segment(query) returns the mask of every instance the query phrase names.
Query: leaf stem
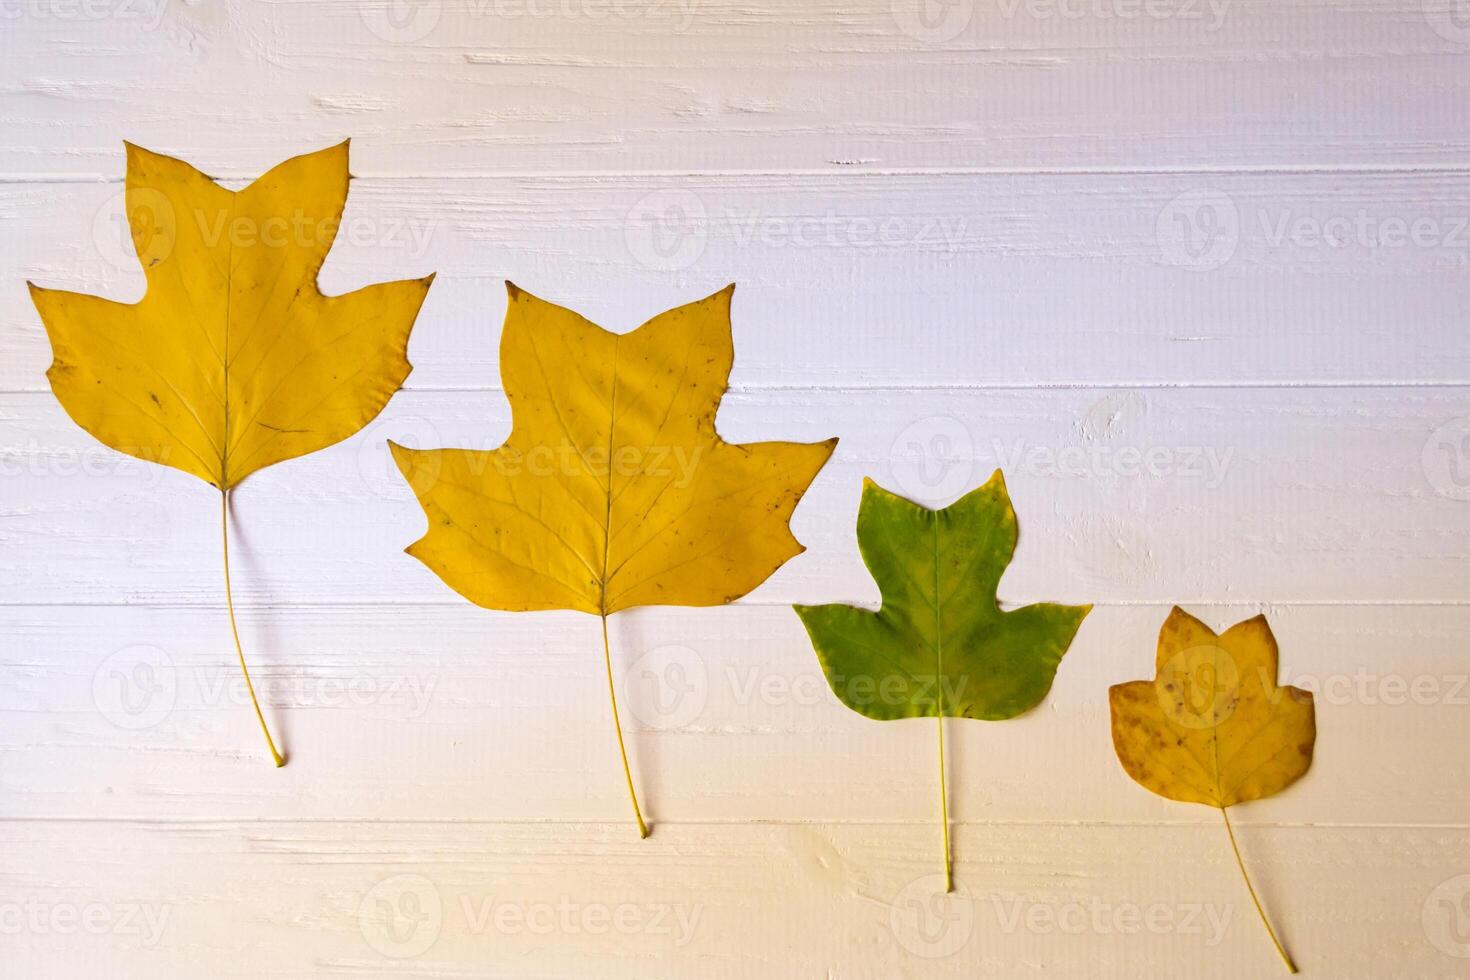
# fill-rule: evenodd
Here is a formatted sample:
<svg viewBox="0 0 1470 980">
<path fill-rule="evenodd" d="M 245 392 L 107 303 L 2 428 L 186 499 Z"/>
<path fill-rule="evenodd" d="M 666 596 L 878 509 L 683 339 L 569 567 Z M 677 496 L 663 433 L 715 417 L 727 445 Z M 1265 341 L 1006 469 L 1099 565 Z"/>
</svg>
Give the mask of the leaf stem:
<svg viewBox="0 0 1470 980">
<path fill-rule="evenodd" d="M 1259 916 L 1271 940 L 1284 963 L 1291 974 L 1297 974 L 1298 970 L 1294 962 L 1277 937 L 1262 907 L 1242 860 L 1233 831 L 1227 808 L 1220 807 L 1230 841 L 1237 863 Z"/>
<path fill-rule="evenodd" d="M 947 801 L 944 744 L 944 709 L 943 626 L 940 615 L 940 569 L 939 558 L 941 551 L 940 530 L 937 514 L 930 514 L 934 532 L 935 642 L 936 664 L 936 684 L 939 782 L 944 853 L 945 889 L 947 895 L 954 890 Z"/>
<path fill-rule="evenodd" d="M 620 722 L 610 655 L 610 645 L 608 635 L 607 615 L 605 611 L 601 615 L 602 634 L 613 721 L 627 786 L 639 832 L 640 839 L 646 839 L 651 833 L 642 816 L 631 776 L 622 729 Z"/>
<path fill-rule="evenodd" d="M 951 894 L 954 890 L 947 801 L 944 742 L 944 716 L 942 712 L 936 717 L 938 734 L 938 762 L 944 849 L 945 891 Z"/>
<path fill-rule="evenodd" d="M 255 713 L 277 769 L 286 765 L 286 760 L 277 749 L 262 713 L 246 663 L 238 632 L 233 604 L 229 560 L 229 490 L 221 490 L 221 524 L 225 588 L 231 629 L 240 666 L 251 698 Z"/>
</svg>

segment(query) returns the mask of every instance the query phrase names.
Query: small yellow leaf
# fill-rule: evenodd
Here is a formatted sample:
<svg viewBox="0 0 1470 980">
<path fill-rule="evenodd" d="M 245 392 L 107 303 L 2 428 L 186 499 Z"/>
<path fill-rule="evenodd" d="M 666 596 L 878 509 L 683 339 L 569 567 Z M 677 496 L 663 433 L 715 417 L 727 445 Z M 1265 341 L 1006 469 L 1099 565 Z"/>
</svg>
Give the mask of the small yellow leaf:
<svg viewBox="0 0 1470 980">
<path fill-rule="evenodd" d="M 1313 695 L 1296 687 L 1277 685 L 1278 647 L 1264 615 L 1247 620 L 1218 635 L 1197 619 L 1176 606 L 1162 628 L 1158 643 L 1155 680 L 1123 683 L 1110 688 L 1113 742 L 1119 759 L 1130 777 L 1155 793 L 1171 799 L 1223 808 L 1273 795 L 1300 778 L 1310 766 L 1316 736 Z"/>
<path fill-rule="evenodd" d="M 1161 630 L 1157 646 L 1155 678 L 1110 687 L 1112 734 L 1116 754 L 1129 776 L 1152 792 L 1170 799 L 1213 806 L 1220 810 L 1239 870 L 1264 928 L 1289 973 L 1298 972 L 1294 961 L 1274 930 L 1247 872 L 1231 824 L 1228 807 L 1274 795 L 1304 775 L 1311 765 L 1315 739 L 1315 710 L 1311 693 L 1295 687 L 1277 685 L 1278 647 L 1264 615 L 1247 620 L 1218 635 L 1199 620 L 1175 606 Z"/>
<path fill-rule="evenodd" d="M 315 283 L 337 231 L 348 190 L 348 147 L 345 143 L 283 162 L 240 192 L 230 192 L 182 161 L 128 145 L 125 195 L 130 231 L 149 286 L 142 301 L 129 305 L 83 294 L 30 287 L 54 350 L 48 376 L 57 399 L 80 426 L 114 449 L 188 472 L 225 491 L 260 468 L 324 448 L 350 436 L 376 416 L 411 371 L 406 356 L 407 338 L 432 278 L 377 284 L 342 296 L 325 297 Z"/>
<path fill-rule="evenodd" d="M 729 316 L 732 286 L 703 300 L 662 313 L 631 333 L 615 335 L 568 310 L 509 285 L 509 305 L 501 341 L 502 378 L 513 412 L 513 431 L 496 451 L 453 449 L 416 450 L 393 444 L 391 451 L 429 518 L 429 532 L 408 550 L 472 603 L 504 611 L 568 609 L 603 615 L 643 604 L 706 606 L 724 604 L 748 592 L 801 550 L 787 523 L 801 495 L 832 452 L 836 439 L 814 444 L 772 442 L 738 445 L 726 443 L 716 433 L 715 418 L 734 358 Z"/>
</svg>

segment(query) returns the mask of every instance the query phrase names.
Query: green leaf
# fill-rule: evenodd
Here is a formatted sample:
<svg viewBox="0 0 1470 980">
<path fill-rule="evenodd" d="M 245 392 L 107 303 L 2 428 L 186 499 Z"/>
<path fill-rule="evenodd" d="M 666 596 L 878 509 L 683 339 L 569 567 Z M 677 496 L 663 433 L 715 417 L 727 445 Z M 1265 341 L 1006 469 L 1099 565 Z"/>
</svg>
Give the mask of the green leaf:
<svg viewBox="0 0 1470 980">
<path fill-rule="evenodd" d="M 997 584 L 1011 560 L 1017 538 L 1017 521 L 999 469 L 989 481 L 943 510 L 931 510 L 910 502 L 866 479 L 856 528 L 860 551 L 882 594 L 882 607 L 876 612 L 848 605 L 794 606 L 808 632 L 832 690 L 849 708 L 876 720 L 944 716 L 1003 721 L 1029 710 L 1045 697 L 1062 658 L 1090 607 L 1042 603 L 1002 612 L 996 601 Z"/>
<path fill-rule="evenodd" d="M 1040 603 L 1005 612 L 997 606 L 997 586 L 1013 555 L 1019 528 L 999 469 L 988 482 L 946 508 L 931 511 L 865 481 L 857 525 L 860 551 L 883 597 L 878 612 L 848 605 L 794 606 L 808 632 L 829 684 L 842 703 L 873 720 L 936 717 L 946 891 L 953 891 L 945 781 L 944 716 L 992 720 L 1010 719 L 1037 705 L 1048 693 L 1060 662 L 1091 607 Z"/>
</svg>

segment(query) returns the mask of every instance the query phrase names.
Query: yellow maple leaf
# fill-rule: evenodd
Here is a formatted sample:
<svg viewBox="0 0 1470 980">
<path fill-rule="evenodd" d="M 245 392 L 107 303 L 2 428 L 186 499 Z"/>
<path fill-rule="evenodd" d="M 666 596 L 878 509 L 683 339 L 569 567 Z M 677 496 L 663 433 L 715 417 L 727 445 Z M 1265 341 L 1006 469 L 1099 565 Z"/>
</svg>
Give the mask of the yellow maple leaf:
<svg viewBox="0 0 1470 980">
<path fill-rule="evenodd" d="M 1157 646 L 1155 679 L 1127 682 L 1110 688 L 1111 726 L 1115 752 L 1130 777 L 1154 793 L 1178 801 L 1204 804 L 1220 808 L 1242 874 L 1268 932 L 1291 972 L 1297 970 L 1266 919 L 1240 857 L 1226 809 L 1237 804 L 1274 795 L 1304 775 L 1311 765 L 1315 739 L 1315 714 L 1312 694 L 1297 687 L 1277 685 L 1278 647 L 1265 616 L 1256 616 L 1218 635 L 1202 622 L 1175 606 L 1161 630 Z"/>
<path fill-rule="evenodd" d="M 225 491 L 261 468 L 324 448 L 352 435 L 375 417 L 411 371 L 406 356 L 407 338 L 432 277 L 373 285 L 336 298 L 321 295 L 315 281 L 337 231 L 348 189 L 348 143 L 284 161 L 238 193 L 227 190 L 185 162 L 127 145 L 126 205 L 132 239 L 147 280 L 147 293 L 134 305 L 85 294 L 29 287 L 51 342 L 54 360 L 47 374 L 57 398 L 77 424 L 114 449 L 186 471 Z"/>
<path fill-rule="evenodd" d="M 228 597 L 228 492 L 248 475 L 264 467 L 321 449 L 349 437 L 377 415 L 411 370 L 405 354 L 409 333 L 433 277 L 373 285 L 345 295 L 324 297 L 315 281 L 337 232 L 349 187 L 347 143 L 285 161 L 237 193 L 227 190 L 187 163 L 128 144 L 125 201 L 131 236 L 147 282 L 146 295 L 135 305 L 29 285 L 52 346 L 53 360 L 47 374 L 54 394 L 74 421 L 112 449 L 188 472 L 220 489 Z M 265 731 L 277 766 L 285 762 Z"/>
<path fill-rule="evenodd" d="M 613 334 L 570 311 L 508 284 L 509 304 L 501 342 L 501 373 L 514 420 L 511 435 L 497 450 L 390 448 L 429 518 L 429 532 L 407 549 L 457 591 L 480 606 L 509 611 L 571 609 L 601 616 L 610 688 L 612 679 L 605 618 L 613 612 L 648 604 L 706 606 L 728 603 L 751 590 L 802 549 L 787 524 L 798 501 L 837 443 L 772 442 L 737 445 L 721 440 L 714 421 L 734 358 L 729 315 L 733 286 L 700 301 L 662 313 L 628 334 Z M 640 832 L 647 834 L 634 797 Z"/>
</svg>

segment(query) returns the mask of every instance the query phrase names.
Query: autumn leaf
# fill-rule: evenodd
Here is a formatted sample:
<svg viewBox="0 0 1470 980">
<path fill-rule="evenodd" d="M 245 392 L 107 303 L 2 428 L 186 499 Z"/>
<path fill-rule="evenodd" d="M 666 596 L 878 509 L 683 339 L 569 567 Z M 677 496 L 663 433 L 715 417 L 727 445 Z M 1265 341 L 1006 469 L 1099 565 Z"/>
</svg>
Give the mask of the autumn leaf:
<svg viewBox="0 0 1470 980">
<path fill-rule="evenodd" d="M 182 161 L 128 145 L 125 202 L 131 235 L 148 287 L 135 305 L 29 285 L 52 345 L 53 361 L 46 375 L 59 402 L 76 423 L 113 449 L 187 472 L 220 489 L 226 592 L 237 653 L 249 684 L 235 623 L 228 567 L 229 492 L 247 476 L 267 466 L 321 449 L 353 435 L 380 412 L 411 370 L 405 354 L 408 336 L 432 278 L 377 284 L 336 298 L 322 295 L 315 282 L 338 229 L 348 189 L 348 143 L 284 161 L 241 191 L 231 192 Z M 251 686 L 252 702 L 277 766 L 285 764 L 270 735 Z"/>
<path fill-rule="evenodd" d="M 1069 606 L 1041 603 L 1002 612 L 995 597 L 1000 579 L 1011 560 L 1018 536 L 1017 520 L 1000 470 L 988 482 L 946 508 L 930 511 L 865 480 L 857 524 L 858 547 L 882 595 L 881 609 L 873 611 L 849 605 L 794 606 L 808 632 L 830 687 L 845 705 L 874 720 L 936 717 L 947 891 L 953 887 L 945 783 L 943 717 L 1001 720 L 1014 717 L 1037 705 L 1049 691 L 1060 662 L 1091 606 Z"/>
<path fill-rule="evenodd" d="M 797 502 L 835 447 L 836 439 L 814 444 L 779 442 L 728 444 L 716 434 L 715 419 L 734 359 L 729 312 L 733 286 L 703 300 L 662 313 L 630 333 L 616 335 L 569 311 L 508 284 L 509 304 L 501 341 L 501 371 L 513 418 L 512 433 L 497 450 L 390 448 L 429 519 L 428 533 L 407 549 L 461 595 L 486 608 L 513 611 L 568 609 L 600 616 L 613 717 L 639 832 L 647 837 L 622 742 L 607 633 L 607 616 L 640 605 L 712 606 L 731 602 L 754 588 L 802 549 L 787 525 Z"/>
<path fill-rule="evenodd" d="M 1112 738 L 1117 755 L 1128 775 L 1152 792 L 1173 800 L 1220 808 L 1238 865 L 1260 917 L 1289 971 L 1297 969 L 1269 923 L 1241 860 L 1227 809 L 1233 805 L 1274 795 L 1301 778 L 1310 768 L 1315 742 L 1315 715 L 1312 694 L 1296 687 L 1277 685 L 1278 647 L 1264 615 L 1247 620 L 1218 635 L 1199 620 L 1175 606 L 1161 630 L 1157 647 L 1155 679 L 1121 683 L 1110 688 Z"/>
</svg>

